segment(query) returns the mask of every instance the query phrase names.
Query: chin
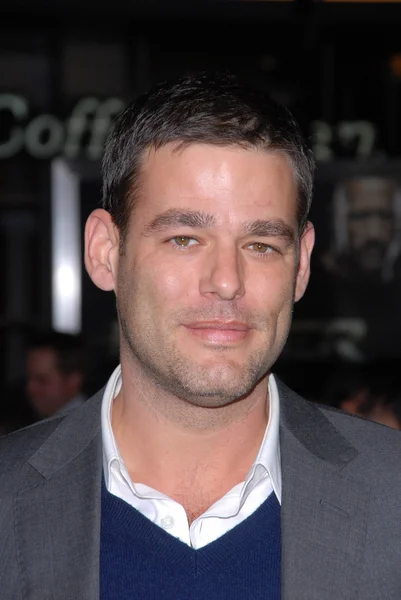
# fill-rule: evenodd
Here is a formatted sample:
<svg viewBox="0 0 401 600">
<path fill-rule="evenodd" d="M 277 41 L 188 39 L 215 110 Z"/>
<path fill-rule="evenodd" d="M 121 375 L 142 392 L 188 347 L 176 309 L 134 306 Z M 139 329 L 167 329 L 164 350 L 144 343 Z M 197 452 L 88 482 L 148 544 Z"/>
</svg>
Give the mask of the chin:
<svg viewBox="0 0 401 600">
<path fill-rule="evenodd" d="M 184 397 L 193 404 L 212 407 L 223 406 L 245 397 L 250 394 L 262 378 L 266 375 L 266 371 L 261 372 L 257 370 L 240 373 L 237 365 L 233 365 L 229 368 L 226 367 L 214 368 L 212 374 L 209 369 L 205 369 L 204 373 L 197 372 L 192 378 L 185 378 L 186 381 L 181 380 L 178 385 L 181 389 L 180 395 Z"/>
<path fill-rule="evenodd" d="M 237 389 L 238 390 L 216 389 L 209 388 L 208 390 L 192 390 L 182 394 L 182 398 L 187 402 L 195 406 L 206 408 L 222 408 L 239 401 L 248 396 L 251 390 L 246 391 Z"/>
</svg>

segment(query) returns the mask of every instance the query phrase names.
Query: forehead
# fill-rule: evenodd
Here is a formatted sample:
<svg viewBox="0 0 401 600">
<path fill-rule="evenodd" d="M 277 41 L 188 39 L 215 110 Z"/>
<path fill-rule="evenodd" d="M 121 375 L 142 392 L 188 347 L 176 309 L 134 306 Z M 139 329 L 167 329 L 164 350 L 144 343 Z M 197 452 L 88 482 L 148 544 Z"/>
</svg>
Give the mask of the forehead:
<svg viewBox="0 0 401 600">
<path fill-rule="evenodd" d="M 56 354 L 52 348 L 32 348 L 28 353 L 27 361 L 28 363 L 28 367 L 32 370 L 50 371 L 57 368 L 56 359 Z"/>
<path fill-rule="evenodd" d="M 350 182 L 347 187 L 347 192 L 350 209 L 353 210 L 366 209 L 364 210 L 383 208 L 389 208 L 393 204 L 395 191 L 395 185 L 391 182 L 381 181 L 377 181 L 370 182 L 369 180 L 363 181 Z"/>
<path fill-rule="evenodd" d="M 212 213 L 217 212 L 235 215 L 252 217 L 253 213 L 269 210 L 281 210 L 288 213 L 288 218 L 296 219 L 297 209 L 296 203 L 297 193 L 294 172 L 289 160 L 285 155 L 262 150 L 200 144 L 192 144 L 182 147 L 169 144 L 157 150 L 149 151 L 144 160 L 141 172 L 141 192 L 136 211 L 137 215 L 150 216 L 172 207 L 181 208 L 202 209 Z"/>
</svg>

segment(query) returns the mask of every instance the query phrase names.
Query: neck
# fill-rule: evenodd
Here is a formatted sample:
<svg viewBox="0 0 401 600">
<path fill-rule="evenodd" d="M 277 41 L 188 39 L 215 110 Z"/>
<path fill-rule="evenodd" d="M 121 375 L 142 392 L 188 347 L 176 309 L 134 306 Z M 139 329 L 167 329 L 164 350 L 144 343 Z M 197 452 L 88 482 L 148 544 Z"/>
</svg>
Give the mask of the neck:
<svg viewBox="0 0 401 600">
<path fill-rule="evenodd" d="M 218 408 L 208 408 L 197 406 L 167 393 L 138 371 L 122 363 L 122 389 L 113 404 L 112 427 L 121 454 L 133 481 L 144 483 L 174 498 L 179 496 L 183 485 L 188 488 L 192 479 L 204 489 L 215 490 L 210 494 L 219 496 L 244 479 L 255 459 L 266 429 L 268 410 L 267 378 L 263 379 L 247 397 Z"/>
</svg>

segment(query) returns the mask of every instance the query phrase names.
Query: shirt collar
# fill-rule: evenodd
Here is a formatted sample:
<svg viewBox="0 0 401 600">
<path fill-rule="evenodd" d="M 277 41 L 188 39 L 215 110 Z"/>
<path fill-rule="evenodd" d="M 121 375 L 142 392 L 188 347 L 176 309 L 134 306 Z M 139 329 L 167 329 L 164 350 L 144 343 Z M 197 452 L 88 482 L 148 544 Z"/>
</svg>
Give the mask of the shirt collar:
<svg viewBox="0 0 401 600">
<path fill-rule="evenodd" d="M 248 495 L 266 471 L 271 479 L 273 489 L 278 500 L 281 504 L 282 484 L 279 437 L 279 395 L 277 386 L 274 376 L 270 374 L 268 383 L 269 401 L 269 415 L 268 422 L 262 443 L 256 459 L 246 479 L 241 496 L 242 501 Z M 110 376 L 104 392 L 101 411 L 101 424 L 103 448 L 103 468 L 106 487 L 109 488 L 110 472 L 113 462 L 117 460 L 121 468 L 124 464 L 116 443 L 111 424 L 111 409 L 113 400 L 118 394 L 121 388 L 121 366 L 119 365 Z"/>
<path fill-rule="evenodd" d="M 119 364 L 113 372 L 108 381 L 103 395 L 101 411 L 101 423 L 103 454 L 103 469 L 106 488 L 109 489 L 110 473 L 113 462 L 117 460 L 121 467 L 123 465 L 123 461 L 118 449 L 112 429 L 111 418 L 111 413 L 112 403 L 114 399 L 118 394 L 121 388 L 122 383 L 121 378 L 121 367 Z"/>
<path fill-rule="evenodd" d="M 269 402 L 267 408 L 269 411 L 268 422 L 260 449 L 253 465 L 249 472 L 245 482 L 242 495 L 246 494 L 248 495 L 251 490 L 259 481 L 263 474 L 267 472 L 271 479 L 272 486 L 275 494 L 280 504 L 282 495 L 282 483 L 281 464 L 279 434 L 279 420 L 280 408 L 279 395 L 276 381 L 274 375 L 270 373 L 268 384 L 268 392 Z"/>
</svg>

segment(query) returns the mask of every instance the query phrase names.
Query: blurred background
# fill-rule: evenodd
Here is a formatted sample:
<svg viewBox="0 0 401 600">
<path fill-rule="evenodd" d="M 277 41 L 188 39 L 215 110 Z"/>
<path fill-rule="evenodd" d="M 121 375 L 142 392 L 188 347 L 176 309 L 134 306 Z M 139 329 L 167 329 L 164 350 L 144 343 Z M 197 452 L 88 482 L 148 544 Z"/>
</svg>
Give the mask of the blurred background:
<svg viewBox="0 0 401 600">
<path fill-rule="evenodd" d="M 130 101 L 152 84 L 191 68 L 224 68 L 238 73 L 289 107 L 299 121 L 318 161 L 312 219 L 318 232 L 309 291 L 295 309 L 292 332 L 276 370 L 284 381 L 309 399 L 328 403 L 401 428 L 401 109 L 401 5 L 397 2 L 269 1 L 171 2 L 119 0 L 104 4 L 92 1 L 5 0 L 0 7 L 0 342 L 0 429 L 7 432 L 81 402 L 105 383 L 118 358 L 118 333 L 113 295 L 97 290 L 84 271 L 82 260 L 83 229 L 87 215 L 98 206 L 101 197 L 100 164 L 103 145 L 114 116 Z"/>
</svg>

